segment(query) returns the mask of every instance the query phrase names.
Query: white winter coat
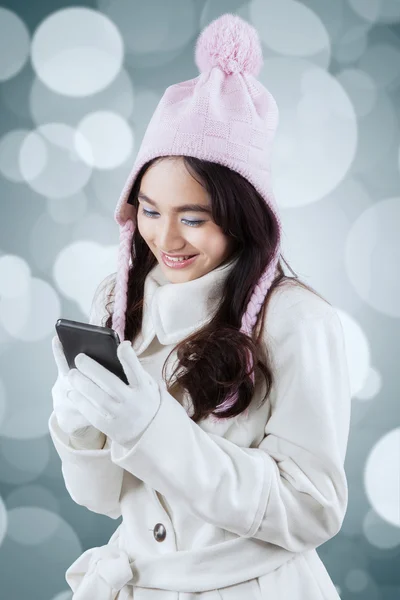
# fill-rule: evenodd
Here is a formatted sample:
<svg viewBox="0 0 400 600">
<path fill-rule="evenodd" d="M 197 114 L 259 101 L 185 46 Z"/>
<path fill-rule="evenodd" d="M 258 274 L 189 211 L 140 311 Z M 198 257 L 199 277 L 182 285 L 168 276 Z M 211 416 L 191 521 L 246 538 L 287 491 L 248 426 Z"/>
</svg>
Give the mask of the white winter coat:
<svg viewBox="0 0 400 600">
<path fill-rule="evenodd" d="M 317 296 L 298 286 L 284 285 L 273 293 L 265 320 L 262 340 L 271 348 L 275 380 L 271 395 L 260 409 L 256 409 L 266 390 L 264 377 L 258 376 L 248 419 L 238 418 L 215 423 L 210 418 L 196 424 L 189 418 L 191 403 L 188 397 L 175 398 L 161 385 L 161 404 L 149 427 L 129 451 L 108 439 L 103 449 L 75 449 L 58 425 L 54 411 L 49 420 L 50 435 L 60 457 L 66 488 L 74 501 L 92 511 L 117 519 L 122 514 L 122 522 L 105 546 L 87 550 L 67 569 L 66 578 L 74 593 L 74 600 L 272 600 L 336 600 L 340 597 L 315 549 L 339 532 L 347 509 L 348 491 L 344 465 L 350 422 L 351 393 L 341 322 L 335 309 Z M 162 365 L 173 345 L 210 320 L 223 281 L 234 264 L 232 260 L 196 280 L 176 284 L 168 283 L 158 263 L 146 279 L 142 331 L 133 346 L 145 369 L 160 382 Z M 98 293 L 94 300 L 90 321 L 103 326 L 105 320 L 104 293 Z M 168 362 L 167 376 L 172 372 L 176 351 Z"/>
</svg>

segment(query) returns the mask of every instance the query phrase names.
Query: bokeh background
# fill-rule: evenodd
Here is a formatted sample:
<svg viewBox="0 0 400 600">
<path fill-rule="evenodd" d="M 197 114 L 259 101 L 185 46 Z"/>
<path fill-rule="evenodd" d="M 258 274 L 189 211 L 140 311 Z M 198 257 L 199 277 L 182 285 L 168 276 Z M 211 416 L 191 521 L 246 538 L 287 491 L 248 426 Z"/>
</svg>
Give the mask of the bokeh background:
<svg viewBox="0 0 400 600">
<path fill-rule="evenodd" d="M 258 79 L 275 95 L 280 111 L 280 124 L 275 143 L 272 168 L 274 187 L 284 226 L 283 255 L 300 278 L 325 296 L 337 310 L 343 324 L 352 389 L 352 422 L 346 465 L 349 487 L 349 506 L 340 534 L 317 549 L 343 600 L 398 600 L 400 596 L 400 462 L 399 357 L 400 279 L 400 0 L 228 0 L 100 0 L 77 4 L 59 0 L 5 1 L 0 8 L 0 597 L 5 600 L 70 600 L 72 594 L 65 580 L 65 570 L 86 548 L 105 544 L 120 523 L 76 505 L 66 490 L 58 458 L 47 430 L 56 372 L 51 346 L 56 319 L 87 320 L 95 287 L 108 273 L 115 272 L 119 231 L 112 214 L 150 118 L 167 86 L 199 75 L 194 60 L 194 44 L 202 28 L 225 12 L 238 14 L 257 27 L 263 45 L 264 65 Z"/>
</svg>

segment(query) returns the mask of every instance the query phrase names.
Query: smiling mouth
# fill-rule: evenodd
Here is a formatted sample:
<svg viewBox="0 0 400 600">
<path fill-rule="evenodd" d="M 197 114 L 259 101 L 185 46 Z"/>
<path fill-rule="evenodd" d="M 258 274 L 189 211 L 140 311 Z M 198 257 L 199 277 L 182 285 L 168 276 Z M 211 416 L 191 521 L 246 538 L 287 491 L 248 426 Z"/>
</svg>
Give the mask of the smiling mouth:
<svg viewBox="0 0 400 600">
<path fill-rule="evenodd" d="M 196 254 L 167 254 L 165 251 L 164 253 L 161 249 L 161 254 L 165 254 L 163 255 L 168 257 L 175 258 L 183 258 L 184 256 L 188 256 L 190 259 L 192 256 L 196 256 Z"/>
<path fill-rule="evenodd" d="M 197 254 L 189 255 L 169 255 L 161 251 L 161 254 L 167 258 L 173 258 L 171 259 L 178 258 L 184 258 L 184 257 L 188 258 L 192 258 L 193 256 L 197 256 Z"/>
<path fill-rule="evenodd" d="M 193 255 L 186 259 L 180 259 L 172 260 L 167 257 L 167 255 L 162 254 L 162 262 L 167 266 L 170 268 L 175 268 L 179 269 L 190 265 L 195 262 L 194 260 L 199 255 Z"/>
</svg>

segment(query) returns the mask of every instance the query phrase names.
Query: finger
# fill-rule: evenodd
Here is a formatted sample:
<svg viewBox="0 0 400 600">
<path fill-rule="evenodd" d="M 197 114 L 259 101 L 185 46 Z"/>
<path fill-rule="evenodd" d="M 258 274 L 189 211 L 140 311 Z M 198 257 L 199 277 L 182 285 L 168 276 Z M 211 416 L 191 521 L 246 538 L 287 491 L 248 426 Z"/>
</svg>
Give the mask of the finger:
<svg viewBox="0 0 400 600">
<path fill-rule="evenodd" d="M 126 376 L 129 382 L 132 387 L 138 387 L 140 384 L 140 379 L 143 368 L 129 340 L 125 340 L 124 342 L 120 343 L 117 349 L 117 355 L 120 362 L 124 370 Z"/>
<path fill-rule="evenodd" d="M 55 361 L 57 365 L 58 370 L 62 375 L 66 375 L 69 370 L 69 366 L 66 359 L 63 348 L 62 344 L 57 335 L 52 338 L 52 348 Z"/>
<path fill-rule="evenodd" d="M 95 360 L 82 352 L 75 357 L 75 364 L 79 371 L 84 374 L 87 378 L 93 382 L 115 400 L 119 402 L 125 393 L 126 385 L 121 379 L 112 373 Z"/>
<path fill-rule="evenodd" d="M 143 382 L 147 385 L 158 387 L 158 385 L 153 377 L 143 367 L 129 340 L 125 340 L 117 349 L 118 357 L 123 367 L 131 387 L 138 388 Z"/>
<path fill-rule="evenodd" d="M 116 402 L 113 398 L 94 382 L 92 380 L 76 369 L 72 369 L 68 375 L 68 379 L 73 387 L 73 391 L 77 391 L 84 396 L 94 409 L 104 416 L 112 414 L 112 405 Z"/>
<path fill-rule="evenodd" d="M 68 392 L 68 397 L 72 404 L 84 415 L 88 422 L 92 424 L 96 428 L 103 432 L 104 428 L 104 420 L 108 422 L 114 418 L 108 413 L 104 413 L 100 412 L 97 408 L 93 406 L 89 399 L 78 391 L 74 389 Z"/>
</svg>

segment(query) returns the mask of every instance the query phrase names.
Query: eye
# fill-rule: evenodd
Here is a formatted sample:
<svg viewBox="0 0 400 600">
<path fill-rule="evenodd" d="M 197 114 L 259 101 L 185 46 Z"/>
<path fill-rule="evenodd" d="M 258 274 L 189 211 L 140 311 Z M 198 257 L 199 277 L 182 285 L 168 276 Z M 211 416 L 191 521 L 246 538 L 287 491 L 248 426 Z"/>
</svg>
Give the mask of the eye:
<svg viewBox="0 0 400 600">
<path fill-rule="evenodd" d="M 205 222 L 204 220 L 197 220 L 193 221 L 185 219 L 181 220 L 186 222 L 186 223 L 193 227 L 195 227 L 199 226 Z M 143 214 L 149 218 L 155 218 L 155 217 L 158 213 L 146 210 L 146 209 L 142 207 L 142 214 Z"/>
</svg>

